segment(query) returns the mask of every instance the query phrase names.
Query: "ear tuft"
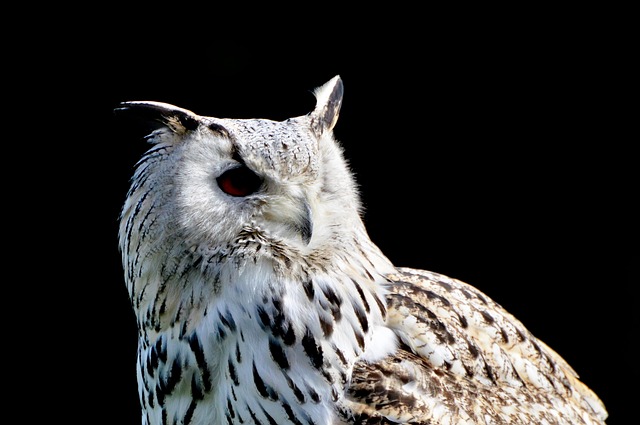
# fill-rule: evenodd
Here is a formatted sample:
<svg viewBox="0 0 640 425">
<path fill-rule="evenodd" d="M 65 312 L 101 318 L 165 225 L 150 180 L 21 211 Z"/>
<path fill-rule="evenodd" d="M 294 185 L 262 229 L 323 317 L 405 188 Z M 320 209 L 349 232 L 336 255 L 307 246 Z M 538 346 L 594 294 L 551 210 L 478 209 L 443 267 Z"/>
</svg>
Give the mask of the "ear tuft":
<svg viewBox="0 0 640 425">
<path fill-rule="evenodd" d="M 194 130 L 199 126 L 200 122 L 199 116 L 188 110 L 167 103 L 151 101 L 133 101 L 121 103 L 119 107 L 114 109 L 114 112 L 117 116 L 143 122 L 155 128 L 166 126 L 174 132 L 180 134 L 185 132 Z"/>
<path fill-rule="evenodd" d="M 332 130 L 337 121 L 342 102 L 344 89 L 342 81 L 339 75 L 337 75 L 323 85 L 314 90 L 314 94 L 316 98 L 316 106 L 310 115 L 312 120 L 312 127 L 316 134 L 320 135 L 325 132 Z"/>
</svg>

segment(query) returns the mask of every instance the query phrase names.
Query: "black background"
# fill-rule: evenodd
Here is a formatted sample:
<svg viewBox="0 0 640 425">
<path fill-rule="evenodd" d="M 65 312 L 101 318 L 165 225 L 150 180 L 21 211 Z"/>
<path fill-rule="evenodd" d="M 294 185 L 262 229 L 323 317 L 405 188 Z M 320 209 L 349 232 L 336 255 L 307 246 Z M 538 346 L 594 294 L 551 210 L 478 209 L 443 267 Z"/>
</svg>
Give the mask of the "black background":
<svg viewBox="0 0 640 425">
<path fill-rule="evenodd" d="M 46 368 L 54 403 L 47 413 L 71 423 L 93 423 L 94 414 L 106 423 L 139 424 L 135 372 L 136 330 L 123 279 L 117 243 L 117 221 L 136 159 L 148 148 L 139 132 L 116 121 L 111 111 L 123 100 L 152 100 L 169 102 L 206 116 L 283 119 L 308 113 L 316 102 L 310 91 L 339 73 L 345 86 L 343 107 L 335 130 L 361 188 L 365 222 L 372 238 L 396 264 L 441 272 L 475 285 L 515 315 L 536 335 L 562 355 L 608 406 L 611 424 L 620 424 L 637 398 L 638 260 L 638 208 L 637 115 L 632 108 L 629 33 L 624 11 L 578 10 L 375 10 L 348 16 L 337 10 L 316 10 L 303 17 L 249 24 L 241 13 L 173 7 L 152 13 L 114 5 L 101 11 L 89 12 L 38 37 L 38 50 L 25 49 L 29 65 L 27 108 L 37 104 L 40 112 L 27 120 L 46 128 L 30 139 L 46 165 L 41 168 L 47 193 L 56 195 L 54 204 L 37 202 L 41 218 L 35 230 L 48 229 L 39 255 L 56 260 L 43 277 L 34 265 L 44 306 L 38 320 L 50 342 L 38 346 L 34 353 L 53 360 Z M 34 134 L 30 125 L 20 130 Z"/>
</svg>

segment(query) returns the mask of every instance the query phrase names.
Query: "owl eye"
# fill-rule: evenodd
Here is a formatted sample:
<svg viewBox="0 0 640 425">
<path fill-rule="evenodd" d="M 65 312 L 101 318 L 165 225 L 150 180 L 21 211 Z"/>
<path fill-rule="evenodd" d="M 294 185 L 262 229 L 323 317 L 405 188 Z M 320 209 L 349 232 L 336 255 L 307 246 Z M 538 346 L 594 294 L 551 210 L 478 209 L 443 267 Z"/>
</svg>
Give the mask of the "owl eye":
<svg viewBox="0 0 640 425">
<path fill-rule="evenodd" d="M 245 166 L 241 166 L 227 171 L 217 178 L 217 182 L 222 191 L 231 196 L 240 197 L 247 196 L 257 191 L 262 183 L 262 179 Z"/>
</svg>

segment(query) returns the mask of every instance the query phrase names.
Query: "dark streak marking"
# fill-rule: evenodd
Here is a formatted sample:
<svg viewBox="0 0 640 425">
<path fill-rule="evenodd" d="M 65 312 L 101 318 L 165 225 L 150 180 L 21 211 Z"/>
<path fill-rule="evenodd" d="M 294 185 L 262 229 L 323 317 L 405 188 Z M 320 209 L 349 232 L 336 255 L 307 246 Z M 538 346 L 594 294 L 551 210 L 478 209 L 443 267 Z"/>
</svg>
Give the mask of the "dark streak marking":
<svg viewBox="0 0 640 425">
<path fill-rule="evenodd" d="M 159 352 L 161 349 L 161 339 L 157 340 L 155 345 L 151 349 L 150 354 L 147 359 L 147 369 L 151 377 L 153 377 L 155 371 L 158 367 L 159 363 Z"/>
<path fill-rule="evenodd" d="M 374 295 L 374 298 L 381 313 L 383 319 L 386 319 L 387 311 L 386 307 L 385 306 L 381 299 L 376 295 Z"/>
<path fill-rule="evenodd" d="M 292 325 L 291 326 L 290 322 L 287 330 L 282 337 L 283 341 L 286 345 L 290 346 L 294 344 L 296 339 L 295 336 L 295 332 Z"/>
<path fill-rule="evenodd" d="M 332 335 L 333 331 L 333 323 L 324 319 L 323 317 L 319 317 L 320 325 L 322 330 L 325 337 L 329 337 Z"/>
<path fill-rule="evenodd" d="M 465 296 L 465 298 L 469 299 L 473 299 L 474 297 L 474 295 L 468 291 L 460 288 L 460 292 Z"/>
<path fill-rule="evenodd" d="M 253 363 L 253 373 L 254 383 L 259 393 L 262 397 L 274 401 L 278 401 L 279 397 L 277 392 L 263 381 L 256 368 L 255 363 Z"/>
<path fill-rule="evenodd" d="M 504 328 L 500 328 L 500 332 L 503 340 L 503 342 L 508 343 L 509 341 L 509 337 L 505 329 Z"/>
<path fill-rule="evenodd" d="M 265 407 L 260 406 L 262 411 L 266 418 L 269 424 L 270 425 L 279 425 L 267 412 L 264 408 Z"/>
<path fill-rule="evenodd" d="M 212 384 L 209 370 L 206 361 L 203 348 L 195 332 L 188 340 L 190 348 L 194 354 L 196 361 L 202 376 L 203 386 L 205 392 L 210 392 Z"/>
<path fill-rule="evenodd" d="M 274 308 L 276 312 L 271 326 L 271 330 L 273 335 L 284 339 L 292 336 L 287 334 L 292 328 L 290 324 L 287 320 L 286 316 L 283 312 L 282 304 L 281 304 L 280 300 L 272 299 L 272 303 Z"/>
<path fill-rule="evenodd" d="M 332 347 L 342 364 L 346 366 L 347 365 L 347 361 L 342 351 L 335 346 Z"/>
<path fill-rule="evenodd" d="M 163 400 L 165 395 L 170 395 L 180 381 L 182 377 L 182 368 L 177 357 L 173 362 L 169 375 L 166 380 L 160 379 L 158 383 Z M 160 398 L 160 394 L 158 394 L 158 398 Z"/>
<path fill-rule="evenodd" d="M 369 281 L 374 281 L 376 280 L 373 275 L 369 272 L 369 270 L 365 268 L 364 271 Z M 375 268 L 375 267 L 371 261 L 369 259 L 367 254 L 362 250 L 361 249 L 362 255 L 361 259 L 362 258 L 367 259 L 370 265 Z"/>
<path fill-rule="evenodd" d="M 488 324 L 492 324 L 494 322 L 494 318 L 486 311 L 485 310 L 481 310 L 480 312 L 484 319 Z"/>
<path fill-rule="evenodd" d="M 370 311 L 370 307 L 366 299 L 366 297 L 363 290 L 358 282 L 353 279 L 352 280 L 352 281 L 360 297 L 363 302 L 365 310 L 368 314 Z"/>
<path fill-rule="evenodd" d="M 256 414 L 252 412 L 254 411 L 248 406 L 247 405 L 247 409 L 249 412 L 249 416 L 251 416 L 251 418 L 256 425 L 262 425 L 262 421 L 261 423 L 256 416 Z"/>
<path fill-rule="evenodd" d="M 226 332 L 222 326 L 217 326 L 217 340 L 220 341 L 224 340 L 226 337 Z"/>
<path fill-rule="evenodd" d="M 289 419 L 293 424 L 298 425 L 303 425 L 297 418 L 294 413 L 290 405 L 285 402 L 282 402 L 282 405 Z"/>
<path fill-rule="evenodd" d="M 268 314 L 264 309 L 263 307 L 259 306 L 257 309 L 258 315 L 260 319 L 263 326 L 267 328 L 271 328 L 271 320 Z"/>
<path fill-rule="evenodd" d="M 318 302 L 322 308 L 326 311 L 330 311 L 336 323 L 340 321 L 342 317 L 342 313 L 339 306 L 330 303 L 325 299 L 318 299 Z"/>
<path fill-rule="evenodd" d="M 321 289 L 326 298 L 331 304 L 337 306 L 335 307 L 340 307 L 342 303 L 342 299 L 338 296 L 332 288 L 327 286 L 321 286 Z"/>
<path fill-rule="evenodd" d="M 450 292 L 452 290 L 452 286 L 448 283 L 441 280 L 438 280 L 437 283 L 446 290 Z"/>
<path fill-rule="evenodd" d="M 496 378 L 490 365 L 488 365 L 485 361 L 484 366 L 484 368 L 486 372 L 486 376 L 491 380 L 493 384 L 496 384 Z"/>
<path fill-rule="evenodd" d="M 237 363 L 241 363 L 242 361 L 241 352 L 239 346 L 239 344 L 236 340 L 236 359 Z"/>
<path fill-rule="evenodd" d="M 305 352 L 308 356 L 310 360 L 312 365 L 316 368 L 320 368 L 323 363 L 323 355 L 322 348 L 316 341 L 313 337 L 311 331 L 307 328 L 304 336 L 302 340 L 302 344 Z"/>
<path fill-rule="evenodd" d="M 353 307 L 354 311 L 359 322 L 362 328 L 362 329 L 365 333 L 368 332 L 369 326 L 367 317 L 365 313 L 361 310 L 359 306 L 354 304 Z"/>
<path fill-rule="evenodd" d="M 303 287 L 308 298 L 311 302 L 313 300 L 315 292 L 313 282 L 312 280 L 307 280 L 303 282 Z"/>
<path fill-rule="evenodd" d="M 298 402 L 301 404 L 305 403 L 305 398 L 304 394 L 291 378 L 290 378 L 288 374 L 284 375 L 287 381 L 288 386 L 291 388 Z"/>
<path fill-rule="evenodd" d="M 201 400 L 204 398 L 204 394 L 201 387 L 199 386 L 197 380 L 195 372 L 192 376 L 191 383 L 191 389 L 192 397 L 197 400 Z"/>
<path fill-rule="evenodd" d="M 262 422 L 257 418 L 255 414 L 249 407 L 250 406 L 246 406 L 252 419 L 255 424 L 256 425 L 262 425 Z"/>
<path fill-rule="evenodd" d="M 179 339 L 182 340 L 185 336 L 186 335 L 189 322 L 189 320 L 184 320 L 186 321 L 183 321 L 181 326 L 180 328 Z M 172 321 L 172 325 L 174 325 L 176 321 Z"/>
<path fill-rule="evenodd" d="M 458 314 L 458 316 L 460 323 L 461 327 L 466 329 L 468 327 L 468 323 L 466 317 L 460 314 Z"/>
<path fill-rule="evenodd" d="M 487 305 L 489 304 L 485 297 L 481 294 L 481 293 L 477 292 L 475 294 L 477 298 L 481 301 L 482 301 L 483 304 Z"/>
<path fill-rule="evenodd" d="M 232 360 L 229 356 L 228 361 L 228 365 L 229 375 L 235 385 L 238 386 L 239 384 L 239 380 L 235 366 Z"/>
<path fill-rule="evenodd" d="M 166 306 L 167 298 L 165 298 L 162 302 L 159 309 L 159 314 L 160 316 L 164 315 L 166 310 Z M 146 290 L 146 287 L 145 288 Z"/>
<path fill-rule="evenodd" d="M 468 344 L 469 351 L 473 358 L 477 358 L 479 356 L 479 352 L 476 346 L 475 345 L 468 341 L 467 342 L 467 346 Z"/>
<path fill-rule="evenodd" d="M 262 328 L 270 330 L 273 336 L 281 338 L 284 343 L 289 346 L 294 344 L 296 340 L 296 336 L 292 324 L 288 321 L 286 316 L 282 311 L 281 301 L 273 299 L 272 303 L 275 310 L 275 316 L 272 318 L 262 306 L 257 307 L 257 312 Z"/>
<path fill-rule="evenodd" d="M 344 386 L 346 384 L 347 380 L 347 376 L 345 372 L 341 370 L 340 375 L 341 382 Z"/>
<path fill-rule="evenodd" d="M 236 330 L 236 324 L 232 316 L 228 310 L 225 315 L 221 315 L 223 314 L 219 312 L 219 316 L 220 320 L 230 331 L 235 332 Z"/>
<path fill-rule="evenodd" d="M 275 362 L 279 365 L 282 370 L 288 370 L 290 366 L 286 355 L 282 347 L 278 341 L 272 338 L 269 338 L 269 350 L 272 357 Z"/>
<path fill-rule="evenodd" d="M 362 334 L 354 328 L 354 335 L 361 350 L 364 350 L 365 346 L 364 339 L 364 335 Z"/>
<path fill-rule="evenodd" d="M 311 387 L 307 387 L 307 391 L 310 397 L 312 402 L 316 404 L 320 402 L 320 397 L 316 391 L 312 388 Z"/>
<path fill-rule="evenodd" d="M 228 398 L 227 397 L 227 402 L 228 418 L 232 418 L 231 419 L 235 418 L 235 410 L 233 409 L 233 405 L 230 399 Z"/>
<path fill-rule="evenodd" d="M 268 398 L 268 394 L 266 388 L 266 386 L 259 374 L 254 363 L 253 366 L 253 373 L 254 383 L 259 394 L 264 398 Z"/>
<path fill-rule="evenodd" d="M 436 299 L 440 301 L 441 301 L 444 306 L 448 307 L 451 305 L 450 304 L 449 300 L 440 295 L 435 293 L 435 292 L 429 290 L 425 290 L 426 296 L 427 294 L 428 299 L 432 300 Z"/>
</svg>

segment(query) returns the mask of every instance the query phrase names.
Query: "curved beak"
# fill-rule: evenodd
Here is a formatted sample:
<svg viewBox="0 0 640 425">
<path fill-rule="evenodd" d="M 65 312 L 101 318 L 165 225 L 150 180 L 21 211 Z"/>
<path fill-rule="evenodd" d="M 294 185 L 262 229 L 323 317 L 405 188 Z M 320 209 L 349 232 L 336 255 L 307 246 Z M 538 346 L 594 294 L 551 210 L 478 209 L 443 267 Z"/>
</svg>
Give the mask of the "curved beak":
<svg viewBox="0 0 640 425">
<path fill-rule="evenodd" d="M 280 196 L 272 198 L 270 202 L 263 211 L 265 218 L 273 223 L 277 226 L 282 226 L 285 228 L 280 230 L 280 235 L 284 237 L 291 237 L 298 239 L 305 245 L 309 244 L 313 235 L 313 215 L 311 205 L 305 196 L 299 194 L 294 196 Z"/>
</svg>

